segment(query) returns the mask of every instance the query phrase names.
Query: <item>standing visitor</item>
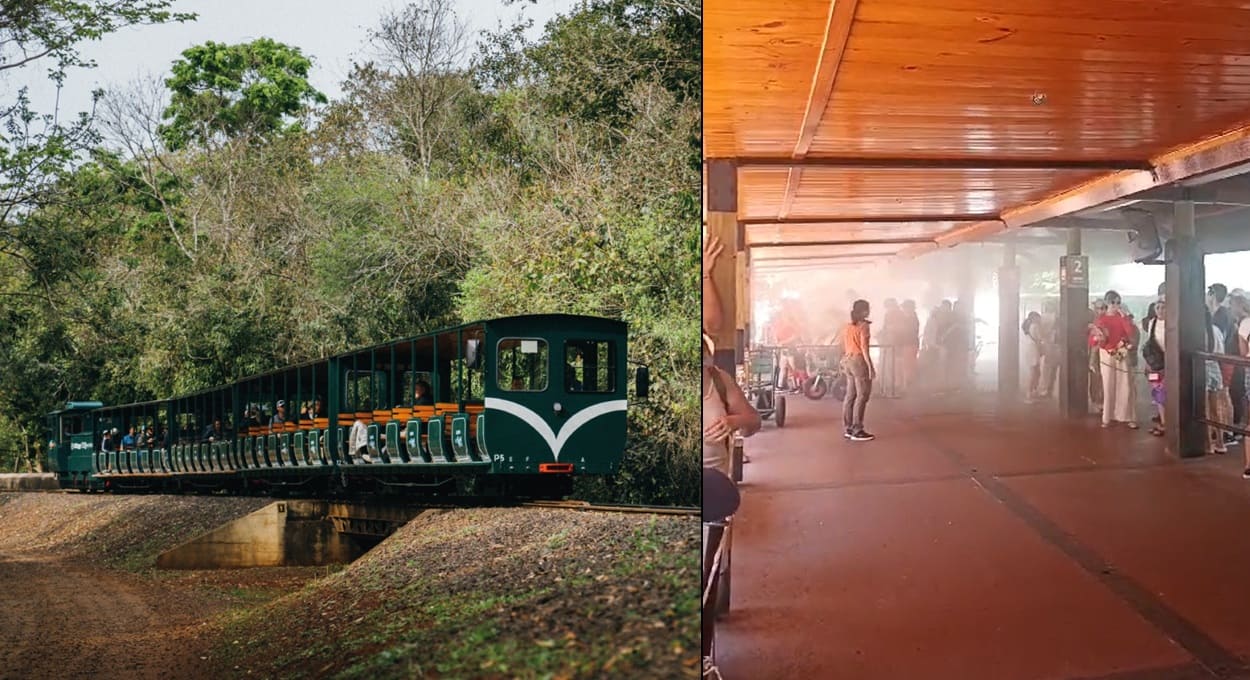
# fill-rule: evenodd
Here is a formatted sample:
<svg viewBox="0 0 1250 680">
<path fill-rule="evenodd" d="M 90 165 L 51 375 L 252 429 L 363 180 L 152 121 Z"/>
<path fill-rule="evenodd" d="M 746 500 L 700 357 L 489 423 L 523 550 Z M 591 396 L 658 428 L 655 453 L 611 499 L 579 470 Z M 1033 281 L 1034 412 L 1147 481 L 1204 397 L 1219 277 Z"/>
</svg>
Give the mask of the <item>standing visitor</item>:
<svg viewBox="0 0 1250 680">
<path fill-rule="evenodd" d="M 1166 301 L 1162 295 L 1153 306 L 1154 316 L 1148 319 L 1145 338 L 1142 344 L 1142 356 L 1147 368 L 1147 379 L 1151 389 L 1151 400 L 1157 412 L 1154 419 L 1157 425 L 1153 426 L 1150 433 L 1155 436 L 1164 436 L 1166 394 L 1164 381 L 1166 324 L 1165 319 Z"/>
<path fill-rule="evenodd" d="M 1226 385 L 1223 381 L 1223 373 L 1220 362 L 1212 360 L 1205 360 L 1206 400 L 1205 414 L 1208 421 L 1219 423 L 1228 423 L 1231 416 L 1231 406 Z M 1222 332 L 1216 324 L 1212 312 L 1209 308 L 1205 310 L 1205 351 L 1214 354 L 1223 354 L 1224 340 Z M 1222 454 L 1228 453 L 1223 431 L 1216 426 L 1208 426 L 1208 436 L 1207 453 Z"/>
<path fill-rule="evenodd" d="M 867 404 L 871 396 L 872 383 L 876 378 L 876 370 L 870 355 L 871 323 L 868 319 L 870 312 L 869 303 L 861 298 L 853 303 L 849 322 L 844 331 L 844 354 L 842 365 L 848 376 L 846 396 L 843 401 L 844 436 L 854 441 L 870 441 L 876 437 L 864 430 L 864 416 Z"/>
<path fill-rule="evenodd" d="M 1132 378 L 1128 355 L 1135 350 L 1132 344 L 1133 324 L 1123 308 L 1120 295 L 1114 289 L 1105 295 L 1106 311 L 1096 319 L 1094 326 L 1094 339 L 1098 352 L 1103 394 L 1102 427 L 1107 428 L 1116 422 L 1125 423 L 1131 429 L 1137 429 L 1135 406 L 1131 384 Z"/>
<path fill-rule="evenodd" d="M 921 342 L 921 330 L 915 300 L 908 299 L 903 302 L 902 309 L 902 324 L 899 333 L 899 343 L 898 351 L 902 361 L 901 374 L 901 387 L 904 392 L 909 389 L 914 379 Z"/>
<path fill-rule="evenodd" d="M 1238 349 L 1236 345 L 1236 325 L 1229 307 L 1228 287 L 1221 283 L 1215 283 L 1208 288 L 1206 301 L 1208 308 L 1211 312 L 1213 324 L 1220 330 L 1223 341 L 1221 353 L 1236 355 Z M 1222 422 L 1234 422 L 1242 416 L 1237 407 L 1235 397 L 1244 398 L 1243 389 L 1233 386 L 1234 379 L 1240 377 L 1244 382 L 1244 374 L 1238 371 L 1236 367 L 1230 364 L 1219 364 L 1222 378 L 1222 389 L 1226 389 L 1234 400 L 1229 402 L 1233 411 L 1229 419 Z M 1233 443 L 1238 437 L 1229 431 L 1221 434 L 1226 443 Z"/>
<path fill-rule="evenodd" d="M 1024 336 L 1024 355 L 1026 363 L 1029 367 L 1029 385 L 1026 400 L 1031 403 L 1039 399 L 1040 395 L 1040 382 L 1042 375 L 1042 364 L 1044 353 L 1044 346 L 1041 336 L 1041 315 L 1035 311 L 1029 313 L 1022 324 L 1021 329 Z"/>
</svg>

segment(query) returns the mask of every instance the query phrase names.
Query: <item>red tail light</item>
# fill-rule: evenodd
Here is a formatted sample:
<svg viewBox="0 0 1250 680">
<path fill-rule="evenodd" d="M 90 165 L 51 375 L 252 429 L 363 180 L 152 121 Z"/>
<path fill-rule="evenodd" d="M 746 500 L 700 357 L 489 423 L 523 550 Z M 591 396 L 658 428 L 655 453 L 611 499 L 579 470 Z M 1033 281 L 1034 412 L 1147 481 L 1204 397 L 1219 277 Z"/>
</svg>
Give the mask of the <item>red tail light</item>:
<svg viewBox="0 0 1250 680">
<path fill-rule="evenodd" d="M 539 466 L 539 473 L 570 473 L 574 471 L 574 465 L 571 463 L 541 463 Z"/>
</svg>

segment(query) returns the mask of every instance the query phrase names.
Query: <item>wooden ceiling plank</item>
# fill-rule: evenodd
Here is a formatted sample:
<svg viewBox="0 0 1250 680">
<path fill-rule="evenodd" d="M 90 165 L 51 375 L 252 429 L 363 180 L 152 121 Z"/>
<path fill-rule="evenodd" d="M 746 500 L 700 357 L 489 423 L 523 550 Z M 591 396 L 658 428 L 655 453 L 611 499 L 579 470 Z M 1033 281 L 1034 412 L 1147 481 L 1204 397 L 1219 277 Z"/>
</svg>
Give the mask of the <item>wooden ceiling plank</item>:
<svg viewBox="0 0 1250 680">
<path fill-rule="evenodd" d="M 935 222 L 977 222 L 997 218 L 997 214 L 948 214 L 928 215 L 920 214 L 918 215 L 867 215 L 845 216 L 806 216 L 799 218 L 778 219 L 774 218 L 742 218 L 738 221 L 745 226 L 762 224 L 773 225 L 821 223 L 836 224 L 912 223 Z"/>
<path fill-rule="evenodd" d="M 858 245 L 909 245 L 917 243 L 924 243 L 933 242 L 932 238 L 914 237 L 904 238 L 868 238 L 848 240 L 821 240 L 747 243 L 750 249 L 765 249 L 787 247 L 847 246 Z"/>
<path fill-rule="evenodd" d="M 830 7 L 819 60 L 813 78 L 798 139 L 793 150 L 793 157 L 804 157 L 810 147 L 825 110 L 831 98 L 844 51 L 849 40 L 859 0 L 830 0 Z"/>
<path fill-rule="evenodd" d="M 1117 159 L 1110 160 L 1068 159 L 1045 160 L 1036 158 L 968 157 L 835 157 L 829 156 L 813 157 L 809 156 L 804 158 L 774 157 L 739 157 L 736 162 L 739 168 L 776 167 L 795 169 L 816 168 L 842 168 L 896 170 L 966 169 L 975 170 L 1104 170 L 1151 169 L 1148 161 Z"/>
</svg>

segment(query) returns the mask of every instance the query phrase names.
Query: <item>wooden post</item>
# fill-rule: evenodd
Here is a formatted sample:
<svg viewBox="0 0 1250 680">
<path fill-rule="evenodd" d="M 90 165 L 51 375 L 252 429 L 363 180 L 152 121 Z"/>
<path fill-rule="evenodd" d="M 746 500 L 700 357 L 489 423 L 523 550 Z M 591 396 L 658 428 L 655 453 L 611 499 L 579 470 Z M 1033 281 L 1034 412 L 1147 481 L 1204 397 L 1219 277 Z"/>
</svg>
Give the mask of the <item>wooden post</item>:
<svg viewBox="0 0 1250 680">
<path fill-rule="evenodd" d="M 745 359 L 745 351 L 749 348 L 751 335 L 751 325 L 750 320 L 753 303 L 750 285 L 750 251 L 744 248 L 740 252 L 737 261 L 736 276 L 737 286 L 735 299 L 737 312 L 735 322 L 736 335 L 735 342 L 736 355 L 735 360 L 738 365 L 742 364 Z"/>
<path fill-rule="evenodd" d="M 1205 396 L 1205 371 L 1196 365 L 1192 352 L 1204 350 L 1206 338 L 1204 330 L 1204 288 L 1205 270 L 1203 253 L 1197 241 L 1194 228 L 1194 204 L 1190 201 L 1174 202 L 1174 231 L 1166 249 L 1165 282 L 1166 301 L 1165 312 L 1165 382 L 1166 390 L 1165 419 L 1166 441 L 1169 452 L 1180 457 L 1198 457 L 1205 454 L 1206 427 L 1196 421 L 1203 409 Z"/>
<path fill-rule="evenodd" d="M 1061 346 L 1060 411 L 1066 418 L 1085 418 L 1089 412 L 1089 353 L 1087 327 L 1090 313 L 1089 306 L 1089 284 L 1088 257 L 1081 255 L 1081 233 L 1079 229 L 1069 229 L 1068 234 L 1067 255 L 1060 259 L 1060 336 Z"/>
<path fill-rule="evenodd" d="M 1020 353 L 1020 278 L 1019 269 L 1016 265 L 1016 249 L 1014 243 L 1004 244 L 1003 262 L 998 272 L 999 324 L 998 333 L 998 389 L 1001 403 L 1015 400 L 1019 393 Z"/>
<path fill-rule="evenodd" d="M 736 350 L 738 346 L 737 329 L 738 316 L 737 283 L 738 263 L 743 245 L 737 213 L 737 168 L 731 160 L 708 160 L 707 165 L 707 223 L 708 237 L 719 238 L 724 248 L 711 273 L 712 280 L 722 304 L 723 327 L 710 335 L 716 348 L 713 359 L 715 364 L 731 376 L 736 374 Z"/>
</svg>

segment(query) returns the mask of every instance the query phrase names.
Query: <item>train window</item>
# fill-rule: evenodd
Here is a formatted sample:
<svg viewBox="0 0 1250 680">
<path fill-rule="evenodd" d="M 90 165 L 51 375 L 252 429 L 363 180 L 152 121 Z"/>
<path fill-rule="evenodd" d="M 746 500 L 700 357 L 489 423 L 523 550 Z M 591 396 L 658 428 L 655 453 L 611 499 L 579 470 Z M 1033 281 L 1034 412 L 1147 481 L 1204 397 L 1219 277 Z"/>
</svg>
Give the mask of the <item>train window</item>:
<svg viewBox="0 0 1250 680">
<path fill-rule="evenodd" d="M 547 390 L 548 380 L 549 351 L 547 341 L 540 339 L 506 338 L 499 341 L 497 352 L 498 385 L 501 390 L 539 392 Z"/>
<path fill-rule="evenodd" d="M 354 370 L 347 370 L 345 374 L 344 396 L 343 411 L 358 411 L 373 410 L 379 408 L 389 408 L 388 401 L 385 397 L 388 393 L 387 382 L 388 374 L 382 371 Z"/>
<path fill-rule="evenodd" d="M 570 392 L 610 393 L 615 391 L 616 380 L 614 356 L 614 343 L 609 341 L 591 340 L 572 340 L 565 343 L 565 380 L 566 390 Z"/>
</svg>

